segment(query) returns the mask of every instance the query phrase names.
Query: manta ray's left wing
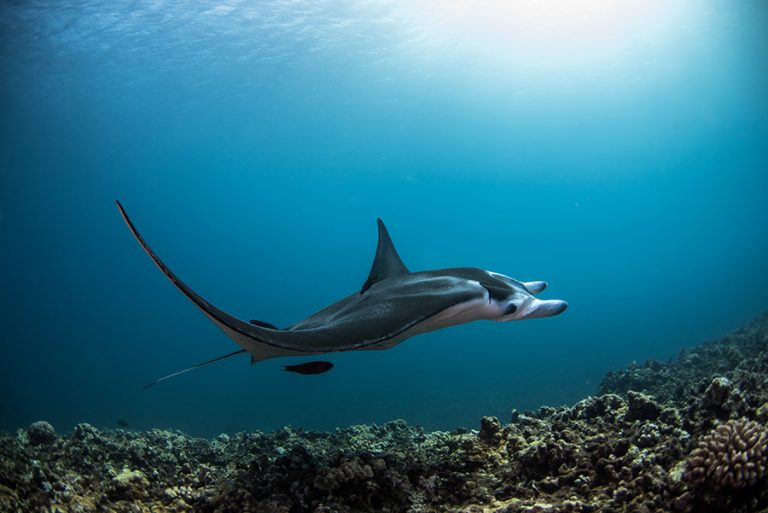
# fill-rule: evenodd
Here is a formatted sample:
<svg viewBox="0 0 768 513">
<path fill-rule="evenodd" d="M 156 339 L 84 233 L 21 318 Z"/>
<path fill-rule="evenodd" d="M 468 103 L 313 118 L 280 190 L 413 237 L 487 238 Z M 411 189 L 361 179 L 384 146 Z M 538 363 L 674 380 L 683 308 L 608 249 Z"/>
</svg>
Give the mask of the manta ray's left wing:
<svg viewBox="0 0 768 513">
<path fill-rule="evenodd" d="M 115 202 L 125 222 L 133 235 L 146 253 L 169 280 L 230 338 L 250 354 L 253 362 L 281 356 L 312 354 L 312 351 L 305 351 L 299 346 L 284 337 L 280 337 L 281 330 L 267 328 L 264 323 L 256 325 L 245 322 L 227 313 L 208 302 L 183 282 L 176 274 L 172 272 L 147 244 L 136 228 L 119 201 Z"/>
</svg>

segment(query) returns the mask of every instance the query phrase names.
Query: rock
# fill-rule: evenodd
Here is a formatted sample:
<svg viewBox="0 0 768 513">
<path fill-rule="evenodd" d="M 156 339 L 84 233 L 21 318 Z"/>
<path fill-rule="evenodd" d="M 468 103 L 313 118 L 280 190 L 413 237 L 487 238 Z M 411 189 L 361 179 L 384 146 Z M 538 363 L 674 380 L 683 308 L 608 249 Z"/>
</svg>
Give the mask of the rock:
<svg viewBox="0 0 768 513">
<path fill-rule="evenodd" d="M 768 402 L 764 402 L 757 410 L 756 413 L 756 417 L 764 422 L 768 420 Z"/>
<path fill-rule="evenodd" d="M 144 473 L 139 470 L 132 470 L 124 467 L 121 471 L 112 477 L 111 482 L 110 496 L 114 499 L 119 500 L 128 500 L 137 499 L 145 497 L 149 483 Z"/>
<path fill-rule="evenodd" d="M 31 445 L 37 445 L 50 444 L 56 441 L 57 436 L 53 427 L 51 424 L 45 421 L 38 421 L 31 424 L 27 429 L 27 436 Z"/>
<path fill-rule="evenodd" d="M 714 378 L 704 392 L 704 405 L 708 407 L 714 407 L 718 408 L 722 407 L 731 394 L 733 387 L 731 381 L 724 377 L 719 376 Z"/>
<path fill-rule="evenodd" d="M 94 427 L 88 423 L 80 423 L 74 428 L 73 438 L 85 441 L 99 436 L 99 431 Z"/>
<path fill-rule="evenodd" d="M 607 394 L 598 396 L 591 396 L 580 401 L 573 406 L 570 410 L 570 416 L 574 419 L 589 419 L 601 417 L 609 413 L 614 414 L 620 409 L 625 406 L 625 401 L 620 397 L 614 394 Z"/>
<path fill-rule="evenodd" d="M 659 416 L 661 409 L 653 400 L 650 396 L 634 391 L 630 391 L 627 393 L 628 405 L 627 413 L 625 415 L 625 420 L 629 421 L 640 420 L 656 420 Z"/>
<path fill-rule="evenodd" d="M 501 439 L 501 431 L 502 427 L 497 417 L 486 416 L 481 418 L 480 425 L 480 429 L 478 437 L 485 442 L 491 444 L 498 444 Z"/>
</svg>

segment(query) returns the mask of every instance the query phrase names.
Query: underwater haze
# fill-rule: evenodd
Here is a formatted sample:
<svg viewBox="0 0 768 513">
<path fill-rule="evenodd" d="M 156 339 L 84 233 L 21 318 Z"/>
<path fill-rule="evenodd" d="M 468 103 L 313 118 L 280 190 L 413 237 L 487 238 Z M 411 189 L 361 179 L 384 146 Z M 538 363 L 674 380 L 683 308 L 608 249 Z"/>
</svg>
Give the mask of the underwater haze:
<svg viewBox="0 0 768 513">
<path fill-rule="evenodd" d="M 4 1 L 0 16 L 0 430 L 12 430 L 43 418 L 63 431 L 82 421 L 103 427 L 176 428 L 201 435 L 285 426 L 323 429 L 402 418 L 430 429 L 475 428 L 480 416 L 575 402 L 596 390 L 605 371 L 649 359 L 667 360 L 685 346 L 720 337 L 768 308 L 768 5 L 761 1 L 683 0 L 357 1 L 74 1 Z M 310 360 L 282 358 L 251 365 L 245 354 L 141 390 L 160 376 L 239 349 L 167 281 L 134 241 L 114 205 L 119 198 L 149 244 L 182 279 L 210 302 L 238 317 L 287 326 L 363 286 L 376 249 L 376 217 L 383 218 L 405 264 L 413 271 L 464 266 L 486 268 L 524 281 L 547 280 L 543 298 L 568 300 L 570 309 L 556 317 L 509 323 L 476 322 L 415 337 L 390 350 L 324 355 L 335 367 L 323 375 L 284 373 L 282 366 Z"/>
</svg>

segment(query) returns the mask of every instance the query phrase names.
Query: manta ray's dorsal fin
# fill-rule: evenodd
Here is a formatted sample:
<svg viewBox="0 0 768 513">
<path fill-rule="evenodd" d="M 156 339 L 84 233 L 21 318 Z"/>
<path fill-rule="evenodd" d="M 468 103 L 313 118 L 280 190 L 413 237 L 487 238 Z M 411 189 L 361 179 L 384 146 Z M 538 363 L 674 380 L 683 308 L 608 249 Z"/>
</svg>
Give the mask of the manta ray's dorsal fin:
<svg viewBox="0 0 768 513">
<path fill-rule="evenodd" d="M 378 229 L 378 243 L 375 257 L 368 277 L 361 290 L 361 294 L 365 293 L 373 284 L 387 278 L 398 275 L 408 274 L 409 271 L 400 258 L 396 250 L 386 227 L 381 219 L 377 219 Z"/>
</svg>

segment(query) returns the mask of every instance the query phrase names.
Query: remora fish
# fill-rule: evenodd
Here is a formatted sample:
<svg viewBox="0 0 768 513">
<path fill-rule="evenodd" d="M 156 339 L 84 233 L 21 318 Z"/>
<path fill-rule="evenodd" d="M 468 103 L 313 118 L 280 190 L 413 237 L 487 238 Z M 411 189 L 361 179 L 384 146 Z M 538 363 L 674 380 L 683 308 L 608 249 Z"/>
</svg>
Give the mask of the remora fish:
<svg viewBox="0 0 768 513">
<path fill-rule="evenodd" d="M 331 362 L 323 361 L 314 361 L 296 365 L 287 365 L 283 366 L 284 370 L 287 371 L 307 375 L 321 374 L 326 372 L 333 368 L 333 364 Z"/>
<path fill-rule="evenodd" d="M 378 219 L 378 247 L 368 278 L 360 290 L 282 330 L 264 321 L 245 322 L 215 307 L 192 290 L 167 267 L 146 243 L 118 201 L 118 209 L 133 235 L 148 255 L 173 284 L 197 306 L 202 312 L 242 349 L 161 378 L 144 388 L 178 375 L 245 352 L 251 354 L 251 363 L 282 356 L 304 356 L 346 351 L 388 349 L 415 335 L 477 320 L 510 321 L 553 316 L 562 313 L 568 304 L 561 300 L 539 300 L 533 296 L 547 287 L 544 281 L 521 282 L 501 274 L 477 268 L 454 268 L 428 271 L 410 272 L 402 262 L 382 221 Z"/>
</svg>

